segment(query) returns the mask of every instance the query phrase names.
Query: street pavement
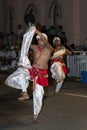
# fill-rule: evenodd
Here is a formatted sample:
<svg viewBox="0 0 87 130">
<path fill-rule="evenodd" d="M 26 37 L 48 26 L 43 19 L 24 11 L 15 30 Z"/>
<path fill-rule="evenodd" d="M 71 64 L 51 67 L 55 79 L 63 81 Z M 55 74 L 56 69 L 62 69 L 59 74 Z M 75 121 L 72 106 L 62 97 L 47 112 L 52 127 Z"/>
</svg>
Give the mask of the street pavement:
<svg viewBox="0 0 87 130">
<path fill-rule="evenodd" d="M 54 93 L 55 88 L 55 84 L 52 79 L 49 79 L 49 85 L 48 89 L 45 89 L 45 93 L 46 93 L 43 103 L 43 108 L 40 114 L 40 118 L 39 116 L 40 122 L 37 124 L 36 125 L 33 121 L 33 108 L 32 89 L 32 84 L 31 82 L 31 86 L 28 90 L 28 91 L 31 96 L 30 100 L 20 102 L 16 99 L 19 97 L 21 91 L 4 85 L 4 82 L 6 78 L 8 75 L 0 75 L 0 119 L 0 130 L 87 130 L 87 84 L 81 83 L 83 82 L 79 79 L 75 79 L 67 78 L 64 83 L 59 93 L 57 94 Z"/>
</svg>

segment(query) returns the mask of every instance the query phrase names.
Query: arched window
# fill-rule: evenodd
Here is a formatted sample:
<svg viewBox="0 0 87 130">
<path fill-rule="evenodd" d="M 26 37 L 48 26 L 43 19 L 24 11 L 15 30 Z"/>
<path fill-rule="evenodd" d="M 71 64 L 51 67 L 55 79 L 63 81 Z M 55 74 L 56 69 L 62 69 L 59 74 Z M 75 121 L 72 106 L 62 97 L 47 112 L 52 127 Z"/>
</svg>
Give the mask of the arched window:
<svg viewBox="0 0 87 130">
<path fill-rule="evenodd" d="M 58 1 L 56 0 L 54 0 L 51 4 L 49 11 L 49 17 L 52 21 L 54 27 L 57 27 L 59 25 L 59 21 L 62 16 L 62 12 L 61 7 Z"/>
<path fill-rule="evenodd" d="M 35 24 L 37 20 L 36 21 L 37 17 L 37 12 L 36 8 L 33 4 L 29 4 L 29 5 L 26 10 L 25 13 L 24 20 L 26 25 L 29 25 L 27 24 L 31 23 Z"/>
</svg>

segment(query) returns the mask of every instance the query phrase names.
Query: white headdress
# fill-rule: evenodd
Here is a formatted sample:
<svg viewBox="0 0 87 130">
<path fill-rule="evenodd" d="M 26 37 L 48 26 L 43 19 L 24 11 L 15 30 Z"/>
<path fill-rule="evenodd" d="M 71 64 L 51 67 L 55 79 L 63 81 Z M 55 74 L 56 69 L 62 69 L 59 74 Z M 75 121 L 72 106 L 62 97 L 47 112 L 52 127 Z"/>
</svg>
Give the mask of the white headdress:
<svg viewBox="0 0 87 130">
<path fill-rule="evenodd" d="M 44 33 L 41 34 L 46 38 L 44 39 L 48 40 L 48 38 L 46 34 Z M 37 40 L 41 38 L 40 37 L 38 34 L 36 37 Z"/>
<path fill-rule="evenodd" d="M 58 40 L 60 41 L 60 38 L 59 37 L 55 37 L 53 40 L 53 45 L 57 39 Z"/>
</svg>

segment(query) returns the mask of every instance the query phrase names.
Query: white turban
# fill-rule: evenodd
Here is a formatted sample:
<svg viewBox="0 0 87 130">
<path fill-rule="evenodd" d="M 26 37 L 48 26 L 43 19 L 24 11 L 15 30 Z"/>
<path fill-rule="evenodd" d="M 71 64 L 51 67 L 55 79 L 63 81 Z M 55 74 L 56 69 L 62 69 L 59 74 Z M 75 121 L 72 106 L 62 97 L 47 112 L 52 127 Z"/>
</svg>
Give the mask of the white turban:
<svg viewBox="0 0 87 130">
<path fill-rule="evenodd" d="M 56 40 L 60 41 L 60 38 L 59 37 L 55 37 L 53 40 L 53 44 L 54 44 Z"/>
<path fill-rule="evenodd" d="M 41 34 L 46 38 L 44 39 L 48 40 L 48 38 L 46 34 L 44 33 Z M 40 37 L 38 34 L 36 37 L 37 40 L 41 38 Z"/>
</svg>

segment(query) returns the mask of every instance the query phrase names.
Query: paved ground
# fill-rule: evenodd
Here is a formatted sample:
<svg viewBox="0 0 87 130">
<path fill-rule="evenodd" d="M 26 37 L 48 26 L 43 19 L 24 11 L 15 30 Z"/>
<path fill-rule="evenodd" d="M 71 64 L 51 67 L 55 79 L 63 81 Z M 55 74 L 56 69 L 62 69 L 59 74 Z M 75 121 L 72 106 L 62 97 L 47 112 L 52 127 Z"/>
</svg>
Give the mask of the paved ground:
<svg viewBox="0 0 87 130">
<path fill-rule="evenodd" d="M 40 115 L 40 123 L 38 124 L 33 123 L 32 119 L 33 111 L 33 102 L 32 98 L 30 100 L 22 102 L 19 102 L 17 99 L 19 96 L 20 91 L 9 87 L 3 84 L 7 76 L 0 75 L 0 80 L 1 78 L 0 83 L 0 130 L 87 130 L 87 84 L 85 84 L 78 80 L 73 79 L 69 79 L 65 80 L 65 82 L 61 90 L 60 91 L 59 95 L 55 95 L 54 92 L 54 84 L 52 80 L 50 80 L 49 88 L 47 92 L 47 98 L 44 99 L 44 105 L 42 111 Z M 32 97 L 32 89 L 30 89 L 28 90 Z"/>
</svg>

